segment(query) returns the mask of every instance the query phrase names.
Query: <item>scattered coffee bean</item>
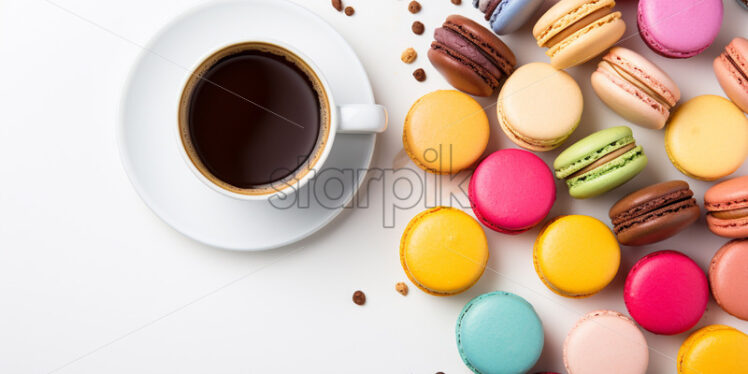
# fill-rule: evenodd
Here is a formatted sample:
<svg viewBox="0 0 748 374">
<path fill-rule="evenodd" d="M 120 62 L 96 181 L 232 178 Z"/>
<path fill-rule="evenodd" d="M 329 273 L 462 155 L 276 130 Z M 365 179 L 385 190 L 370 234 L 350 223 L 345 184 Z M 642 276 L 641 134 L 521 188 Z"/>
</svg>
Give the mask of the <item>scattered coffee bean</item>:
<svg viewBox="0 0 748 374">
<path fill-rule="evenodd" d="M 355 9 L 353 7 L 349 6 L 347 6 L 346 8 L 345 6 L 344 12 L 346 15 L 347 16 L 351 16 L 355 13 Z"/>
<path fill-rule="evenodd" d="M 413 72 L 413 75 L 416 80 L 420 82 L 422 82 L 426 80 L 426 74 L 425 72 L 421 67 Z"/>
<path fill-rule="evenodd" d="M 412 30 L 415 34 L 420 35 L 424 33 L 425 27 L 420 21 L 414 21 L 412 25 Z"/>
<path fill-rule="evenodd" d="M 437 374 L 444 374 L 444 372 L 440 372 L 442 371 L 435 373 Z"/>
<path fill-rule="evenodd" d="M 411 1 L 408 6 L 408 9 L 410 13 L 414 14 L 418 13 L 421 9 L 421 4 L 418 2 L 414 0 L 415 1 Z"/>
<path fill-rule="evenodd" d="M 358 290 L 353 293 L 353 295 L 352 299 L 354 303 L 358 305 L 361 305 L 365 304 L 366 300 L 366 296 L 365 295 L 362 291 Z"/>
<path fill-rule="evenodd" d="M 343 10 L 343 7 L 342 0 L 332 0 L 332 6 L 339 12 Z"/>
<path fill-rule="evenodd" d="M 409 290 L 407 284 L 406 284 L 403 282 L 398 282 L 396 285 L 396 291 L 405 296 L 407 295 Z"/>
<path fill-rule="evenodd" d="M 406 48 L 401 55 L 401 59 L 403 63 L 409 64 L 413 63 L 416 60 L 417 56 L 417 52 L 412 48 Z"/>
<path fill-rule="evenodd" d="M 451 0 L 452 4 L 457 5 L 461 5 L 461 0 Z"/>
</svg>

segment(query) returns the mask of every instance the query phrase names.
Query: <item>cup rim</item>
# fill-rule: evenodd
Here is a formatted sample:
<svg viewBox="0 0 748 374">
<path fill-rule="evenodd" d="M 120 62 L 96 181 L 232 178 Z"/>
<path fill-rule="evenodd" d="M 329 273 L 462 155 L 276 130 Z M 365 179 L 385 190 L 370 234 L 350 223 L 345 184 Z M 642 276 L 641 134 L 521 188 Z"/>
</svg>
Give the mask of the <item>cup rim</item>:
<svg viewBox="0 0 748 374">
<path fill-rule="evenodd" d="M 195 68 L 190 69 L 179 93 L 175 131 L 179 152 L 190 170 L 204 184 L 215 191 L 227 196 L 241 200 L 254 200 L 259 201 L 268 200 L 276 196 L 287 196 L 296 192 L 314 178 L 326 161 L 335 139 L 338 125 L 338 110 L 328 83 L 318 66 L 308 57 L 295 48 L 283 42 L 274 39 L 259 38 L 228 43 L 213 49 L 202 58 Z M 250 194 L 239 193 L 228 189 L 218 184 L 207 176 L 197 166 L 186 148 L 181 131 L 182 123 L 183 100 L 188 93 L 188 86 L 191 82 L 197 70 L 201 67 L 213 56 L 234 46 L 244 45 L 251 44 L 267 45 L 285 50 L 295 56 L 308 68 L 320 85 L 328 106 L 328 120 L 329 124 L 326 138 L 317 142 L 317 146 L 321 147 L 315 161 L 312 165 L 306 166 L 306 170 L 302 173 L 292 173 L 292 178 L 284 181 L 278 185 L 269 187 L 270 191 L 266 193 Z M 280 184 L 285 187 L 279 188 Z M 304 163 L 308 164 L 309 160 Z"/>
</svg>

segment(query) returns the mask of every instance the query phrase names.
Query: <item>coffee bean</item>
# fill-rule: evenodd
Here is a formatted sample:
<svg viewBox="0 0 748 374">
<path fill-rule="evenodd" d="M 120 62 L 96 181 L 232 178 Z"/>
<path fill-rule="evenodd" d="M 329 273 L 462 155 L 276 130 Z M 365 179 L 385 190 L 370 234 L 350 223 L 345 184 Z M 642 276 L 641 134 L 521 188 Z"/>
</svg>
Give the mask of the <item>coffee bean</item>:
<svg viewBox="0 0 748 374">
<path fill-rule="evenodd" d="M 353 293 L 353 295 L 352 299 L 354 303 L 358 305 L 361 305 L 365 304 L 366 300 L 366 296 L 365 295 L 362 291 L 358 290 Z"/>
<path fill-rule="evenodd" d="M 401 61 L 407 64 L 411 64 L 412 63 L 416 60 L 417 56 L 417 52 L 412 48 L 406 48 L 401 55 Z"/>
<path fill-rule="evenodd" d="M 343 7 L 342 0 L 332 0 L 332 6 L 339 12 L 343 10 Z"/>
<path fill-rule="evenodd" d="M 408 9 L 410 13 L 414 14 L 418 13 L 421 9 L 421 5 L 419 2 L 415 1 L 411 1 L 408 6 Z"/>
<path fill-rule="evenodd" d="M 425 27 L 420 21 L 414 21 L 412 25 L 412 30 L 415 34 L 420 35 L 424 33 Z"/>
<path fill-rule="evenodd" d="M 405 296 L 407 295 L 409 290 L 407 284 L 406 284 L 403 282 L 398 282 L 396 285 L 396 291 Z"/>
<path fill-rule="evenodd" d="M 351 16 L 355 13 L 355 9 L 353 7 L 349 6 L 347 6 L 346 8 L 345 6 L 344 12 L 346 15 L 347 16 Z"/>
<path fill-rule="evenodd" d="M 451 0 L 452 4 L 457 5 L 461 5 L 461 0 Z"/>
<path fill-rule="evenodd" d="M 418 81 L 421 82 L 425 81 L 426 77 L 426 75 L 425 71 L 421 68 L 418 69 L 413 72 L 413 74 L 414 78 Z"/>
</svg>

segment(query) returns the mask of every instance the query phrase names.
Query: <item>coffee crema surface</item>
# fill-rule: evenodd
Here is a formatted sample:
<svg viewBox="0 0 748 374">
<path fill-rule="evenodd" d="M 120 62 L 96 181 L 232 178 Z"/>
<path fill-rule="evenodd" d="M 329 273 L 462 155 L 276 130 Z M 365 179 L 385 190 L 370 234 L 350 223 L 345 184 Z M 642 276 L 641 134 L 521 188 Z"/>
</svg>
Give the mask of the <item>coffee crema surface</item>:
<svg viewBox="0 0 748 374">
<path fill-rule="evenodd" d="M 321 89 L 301 67 L 284 56 L 264 50 L 248 49 L 221 57 L 202 72 L 191 91 L 187 112 L 189 139 L 195 153 L 207 171 L 221 181 L 240 189 L 260 188 L 292 177 L 304 168 L 317 149 L 320 131 L 326 120 L 326 101 L 321 99 Z"/>
</svg>

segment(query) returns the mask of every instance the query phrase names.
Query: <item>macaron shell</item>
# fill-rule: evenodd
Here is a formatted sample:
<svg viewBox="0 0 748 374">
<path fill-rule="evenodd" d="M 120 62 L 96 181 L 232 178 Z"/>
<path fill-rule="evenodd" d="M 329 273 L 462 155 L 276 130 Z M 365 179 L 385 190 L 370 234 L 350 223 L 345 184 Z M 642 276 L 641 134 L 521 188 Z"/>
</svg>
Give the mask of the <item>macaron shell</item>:
<svg viewBox="0 0 748 374">
<path fill-rule="evenodd" d="M 617 238 L 621 244 L 629 246 L 640 246 L 655 243 L 671 237 L 678 233 L 697 221 L 700 216 L 700 210 L 698 206 L 695 202 L 686 201 L 674 206 L 668 206 L 652 212 L 646 216 L 647 219 L 636 223 L 631 227 L 617 234 Z"/>
<path fill-rule="evenodd" d="M 488 143 L 490 130 L 487 116 L 479 103 L 466 94 L 452 90 L 439 90 L 425 95 L 413 104 L 405 119 L 403 134 L 404 149 L 411 159 L 421 168 L 432 173 L 443 174 L 456 173 L 474 164 L 482 154 Z"/>
<path fill-rule="evenodd" d="M 509 34 L 517 30 L 527 22 L 542 4 L 544 0 L 503 0 L 494 11 L 490 19 L 490 25 L 493 31 L 500 35 Z"/>
<path fill-rule="evenodd" d="M 550 56 L 552 65 L 559 69 L 564 69 L 578 65 L 590 60 L 606 50 L 617 42 L 624 35 L 626 28 L 625 22 L 621 18 L 621 12 L 614 12 L 576 32 L 548 50 L 546 54 Z"/>
<path fill-rule="evenodd" d="M 482 275 L 489 256 L 487 240 L 480 224 L 467 214 L 458 209 L 443 207 L 437 207 L 420 213 L 411 220 L 406 228 L 401 240 L 400 251 L 401 264 L 408 277 L 418 288 L 433 295 L 444 296 L 460 293 L 473 285 Z"/>
<path fill-rule="evenodd" d="M 690 335 L 679 349 L 677 363 L 678 374 L 725 374 L 748 373 L 748 335 L 732 327 L 721 325 L 709 325 L 698 330 Z"/>
<path fill-rule="evenodd" d="M 629 49 L 621 47 L 614 47 L 609 52 L 605 58 L 611 62 L 621 67 L 628 73 L 645 83 L 647 86 L 666 100 L 670 106 L 674 106 L 681 98 L 680 89 L 668 74 L 655 64 L 641 55 Z"/>
<path fill-rule="evenodd" d="M 715 180 L 731 174 L 740 167 L 748 155 L 748 119 L 741 110 L 728 100 L 718 96 L 707 95 L 694 98 L 680 106 L 671 116 L 665 135 L 665 145 L 667 153 L 673 165 L 686 175 L 698 179 L 708 181 Z"/>
<path fill-rule="evenodd" d="M 615 4 L 614 0 L 562 0 L 557 2 L 540 17 L 533 28 L 533 35 L 537 41 L 538 46 L 545 46 L 548 41 L 571 25 L 591 14 L 603 8 L 612 8 Z"/>
<path fill-rule="evenodd" d="M 480 221 L 493 230 L 505 233 L 518 234 L 535 226 L 545 218 L 554 204 L 556 195 L 554 179 L 548 166 L 537 156 L 527 151 L 516 149 L 506 149 L 495 152 L 482 161 L 472 175 L 469 186 L 469 196 L 474 213 Z"/>
<path fill-rule="evenodd" d="M 716 76 L 721 86 L 729 98 L 744 112 L 748 113 L 748 80 L 744 75 L 748 75 L 748 39 L 737 37 L 726 47 L 726 52 L 715 59 L 713 65 Z M 728 54 L 742 69 L 736 68 L 728 58 Z"/>
<path fill-rule="evenodd" d="M 696 263 L 687 256 L 679 252 L 667 250 L 652 253 L 640 259 L 633 267 L 626 278 L 624 290 L 624 300 L 630 315 L 645 329 L 656 334 L 671 335 L 682 333 L 693 327 L 702 316 L 706 308 L 709 292 L 706 276 Z"/>
<path fill-rule="evenodd" d="M 592 217 L 580 215 L 559 216 L 546 225 L 536 239 L 533 251 L 533 260 L 536 272 L 545 285 L 555 293 L 567 297 L 586 297 L 598 292 L 610 283 L 617 273 L 620 263 L 620 248 L 614 235 L 606 225 Z"/>
<path fill-rule="evenodd" d="M 641 0 L 638 5 L 638 24 L 643 39 L 654 51 L 666 57 L 677 58 L 686 58 L 699 54 L 713 42 L 719 32 L 723 16 L 723 5 L 721 0 L 704 0 L 700 1 L 686 0 Z"/>
<path fill-rule="evenodd" d="M 653 129 L 662 129 L 666 123 L 669 116 L 669 111 L 657 110 L 661 105 L 648 96 L 642 91 L 622 78 L 614 76 L 598 70 L 592 73 L 591 82 L 593 88 L 600 99 L 610 108 L 628 121 L 646 128 Z"/>
<path fill-rule="evenodd" d="M 570 75 L 554 68 L 548 64 L 535 62 L 523 65 L 512 74 L 504 84 L 498 98 L 497 112 L 502 128 L 509 138 L 522 147 L 537 151 L 547 151 L 560 145 L 578 126 L 583 110 L 583 98 L 581 90 L 578 85 Z M 537 110 L 540 106 L 544 110 Z"/>
<path fill-rule="evenodd" d="M 709 280 L 713 296 L 722 309 L 734 316 L 743 320 L 748 321 L 748 239 L 730 241 L 717 252 L 712 259 L 709 270 Z"/>
<path fill-rule="evenodd" d="M 589 135 L 573 144 L 560 153 L 554 161 L 553 165 L 555 172 L 557 178 L 561 179 L 569 176 L 589 165 L 606 154 L 614 150 L 634 142 L 632 130 L 628 127 L 624 126 L 617 126 L 598 131 Z"/>
<path fill-rule="evenodd" d="M 579 320 L 575 326 L 569 333 L 564 343 L 563 350 L 564 365 L 569 373 L 580 374 L 645 374 L 647 369 L 649 360 L 648 346 L 643 334 L 631 319 L 618 312 L 604 310 L 589 313 Z"/>
<path fill-rule="evenodd" d="M 637 147 L 602 166 L 595 169 L 578 177 L 567 180 L 570 196 L 579 199 L 583 199 L 598 196 L 622 185 L 636 176 L 646 167 L 648 160 L 641 147 Z"/>
<path fill-rule="evenodd" d="M 490 96 L 498 86 L 499 82 L 486 70 L 469 60 L 469 58 L 461 55 L 453 50 L 446 49 L 437 43 L 433 43 L 427 54 L 429 60 L 434 67 L 445 79 L 453 87 L 470 94 L 478 96 Z"/>
<path fill-rule="evenodd" d="M 457 346 L 462 360 L 474 373 L 489 374 L 524 373 L 531 369 L 537 361 L 542 351 L 544 340 L 542 324 L 533 307 L 525 299 L 507 292 L 498 291 L 481 295 L 467 303 L 461 312 L 457 322 L 456 331 Z"/>
</svg>

